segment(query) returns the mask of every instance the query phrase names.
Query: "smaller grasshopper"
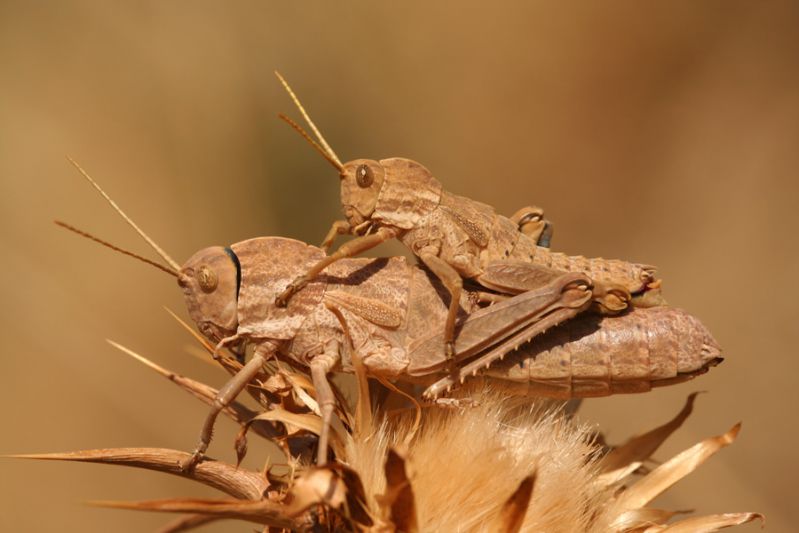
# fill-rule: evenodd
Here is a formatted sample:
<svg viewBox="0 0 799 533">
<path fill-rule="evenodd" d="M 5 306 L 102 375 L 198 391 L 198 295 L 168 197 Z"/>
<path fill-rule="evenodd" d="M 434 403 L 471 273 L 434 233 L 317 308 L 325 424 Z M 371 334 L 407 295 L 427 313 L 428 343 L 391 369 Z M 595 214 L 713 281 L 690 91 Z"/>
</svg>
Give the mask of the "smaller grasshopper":
<svg viewBox="0 0 799 533">
<path fill-rule="evenodd" d="M 627 308 L 631 299 L 659 286 L 652 267 L 615 260 L 589 259 L 553 253 L 538 244 L 542 236 L 548 244 L 549 235 L 545 229 L 525 227 L 524 216 L 535 208 L 519 211 L 512 220 L 497 214 L 491 206 L 447 192 L 429 170 L 417 162 L 402 157 L 379 160 L 358 159 L 343 164 L 327 143 L 286 81 L 276 73 L 319 141 L 315 141 L 299 126 L 284 115 L 279 115 L 304 137 L 339 173 L 341 180 L 341 202 L 346 220 L 334 222 L 321 245 L 327 250 L 337 235 L 349 233 L 358 236 L 312 266 L 288 286 L 276 299 L 277 306 L 284 306 L 294 294 L 336 261 L 359 254 L 390 239 L 399 239 L 440 279 L 451 295 L 444 334 L 445 350 L 450 358 L 454 357 L 454 341 L 463 279 L 471 280 L 489 289 L 509 294 L 517 294 L 528 289 L 523 268 L 517 266 L 514 271 L 518 278 L 506 276 L 500 284 L 491 276 L 492 266 L 500 262 L 529 263 L 533 278 L 538 264 L 566 272 L 583 272 L 593 279 L 595 307 L 611 315 Z M 638 298 L 642 304 L 650 299 Z"/>
<path fill-rule="evenodd" d="M 323 250 L 298 241 L 279 237 L 255 238 L 225 247 L 216 246 L 198 251 L 181 267 L 140 230 L 81 168 L 77 168 L 172 267 L 158 267 L 176 277 L 185 297 L 189 314 L 205 337 L 217 344 L 217 351 L 226 345 L 246 343 L 255 347 L 251 358 L 220 390 L 203 425 L 198 444 L 184 468 L 192 468 L 206 453 L 218 414 L 260 373 L 269 358 L 282 357 L 307 367 L 310 371 L 323 421 L 317 460 L 324 465 L 335 401 L 327 376 L 333 370 L 353 371 L 359 365 L 370 377 L 429 385 L 425 396 L 436 397 L 454 384 L 443 347 L 443 326 L 449 309 L 442 287 L 427 271 L 400 258 L 346 259 L 332 265 L 328 272 L 308 283 L 284 309 L 273 304 L 275 298 L 299 273 L 324 257 Z M 669 319 L 670 311 L 652 309 L 606 319 L 618 324 L 613 330 L 595 322 L 582 324 L 580 334 L 566 341 L 580 347 L 559 352 L 549 343 L 528 343 L 531 339 L 585 312 L 593 299 L 591 280 L 582 273 L 566 273 L 524 264 L 527 284 L 535 288 L 481 308 L 481 292 L 462 294 L 460 304 L 466 311 L 456 343 L 460 380 L 484 370 L 518 348 L 516 363 L 493 372 L 493 376 L 536 384 L 535 393 L 577 397 L 643 390 L 659 381 L 667 383 L 686 380 L 718 362 L 719 350 L 705 328 L 695 320 Z M 495 276 L 514 276 L 513 263 L 503 263 Z M 593 346 L 613 356 L 585 356 Z M 647 335 L 629 333 L 630 328 L 648 328 Z M 580 346 L 578 337 L 592 339 Z M 660 313 L 653 320 L 646 312 Z"/>
</svg>

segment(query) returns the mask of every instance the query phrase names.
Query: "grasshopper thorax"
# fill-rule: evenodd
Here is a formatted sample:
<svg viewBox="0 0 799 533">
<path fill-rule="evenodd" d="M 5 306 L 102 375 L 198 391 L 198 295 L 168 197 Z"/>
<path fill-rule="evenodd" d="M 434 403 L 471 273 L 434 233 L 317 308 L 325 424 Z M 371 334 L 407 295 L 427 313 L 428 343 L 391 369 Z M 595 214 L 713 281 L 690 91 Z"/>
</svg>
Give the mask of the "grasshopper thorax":
<svg viewBox="0 0 799 533">
<path fill-rule="evenodd" d="M 225 248 L 217 246 L 203 249 L 194 254 L 182 267 L 178 276 L 178 283 L 183 290 L 189 315 L 204 335 L 213 342 L 217 342 L 236 333 L 238 325 L 237 308 L 237 299 L 240 274 L 235 254 Z"/>
</svg>

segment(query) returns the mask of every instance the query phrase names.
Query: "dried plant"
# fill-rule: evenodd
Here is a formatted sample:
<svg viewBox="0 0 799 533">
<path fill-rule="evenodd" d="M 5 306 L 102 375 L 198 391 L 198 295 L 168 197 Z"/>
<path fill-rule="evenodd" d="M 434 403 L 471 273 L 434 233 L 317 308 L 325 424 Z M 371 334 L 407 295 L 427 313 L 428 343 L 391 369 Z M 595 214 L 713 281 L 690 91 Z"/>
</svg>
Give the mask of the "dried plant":
<svg viewBox="0 0 799 533">
<path fill-rule="evenodd" d="M 289 466 L 281 472 L 267 464 L 262 473 L 209 459 L 187 472 L 178 465 L 189 453 L 151 448 L 104 449 L 65 453 L 17 456 L 27 458 L 105 463 L 150 469 L 190 478 L 228 494 L 232 498 L 215 500 L 182 499 L 130 502 L 102 501 L 95 504 L 112 507 L 188 514 L 167 525 L 161 532 L 185 531 L 219 519 L 240 519 L 264 525 L 264 531 L 415 531 L 602 532 L 711 531 L 763 518 L 758 513 L 738 513 L 695 517 L 669 522 L 679 512 L 647 507 L 651 501 L 736 438 L 740 423 L 721 435 L 704 440 L 648 471 L 646 464 L 661 444 L 690 416 L 696 394 L 690 395 L 681 411 L 669 422 L 613 448 L 602 446 L 588 426 L 580 424 L 552 403 L 536 403 L 508 394 L 499 382 L 476 382 L 463 390 L 452 408 L 373 409 L 365 376 L 358 375 L 358 399 L 351 407 L 339 393 L 338 412 L 341 422 L 336 425 L 332 444 L 336 460 L 322 468 L 313 466 L 310 459 L 321 422 L 311 381 L 299 370 L 275 364 L 248 390 L 264 407 L 259 413 L 236 402 L 223 412 L 242 426 L 235 445 L 240 461 L 246 452 L 249 431 L 279 444 Z M 207 385 L 173 373 L 118 344 L 111 343 L 208 404 L 217 392 Z M 222 358 L 223 366 L 233 373 L 241 365 L 233 358 Z"/>
</svg>

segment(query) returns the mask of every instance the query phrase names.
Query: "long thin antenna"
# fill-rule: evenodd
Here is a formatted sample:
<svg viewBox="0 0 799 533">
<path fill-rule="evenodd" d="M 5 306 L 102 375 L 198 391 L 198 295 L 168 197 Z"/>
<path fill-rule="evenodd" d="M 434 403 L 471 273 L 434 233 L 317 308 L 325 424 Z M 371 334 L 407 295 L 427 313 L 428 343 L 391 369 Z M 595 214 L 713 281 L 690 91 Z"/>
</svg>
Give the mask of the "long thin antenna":
<svg viewBox="0 0 799 533">
<path fill-rule="evenodd" d="M 278 78 L 303 116 L 306 121 L 317 137 L 320 143 L 337 164 L 340 169 L 343 166 L 339 158 L 328 144 L 312 120 L 287 82 L 276 69 L 275 73 Z"/>
<path fill-rule="evenodd" d="M 59 226 L 98 243 L 122 254 L 135 258 L 159 269 L 173 276 L 178 277 L 178 272 L 153 261 L 121 248 L 74 227 L 64 222 L 55 219 L 54 223 Z"/>
<path fill-rule="evenodd" d="M 137 232 L 173 269 L 177 273 L 180 269 L 180 265 L 175 261 L 162 249 L 132 221 L 110 197 L 88 174 L 75 160 L 68 156 L 66 157 L 74 167 L 90 182 L 129 225 L 134 228 Z"/>
<path fill-rule="evenodd" d="M 343 169 L 342 165 L 331 157 L 317 142 L 313 140 L 307 132 L 300 126 L 281 112 L 277 115 L 296 131 L 308 142 L 329 162 L 337 169 L 340 171 Z"/>
</svg>

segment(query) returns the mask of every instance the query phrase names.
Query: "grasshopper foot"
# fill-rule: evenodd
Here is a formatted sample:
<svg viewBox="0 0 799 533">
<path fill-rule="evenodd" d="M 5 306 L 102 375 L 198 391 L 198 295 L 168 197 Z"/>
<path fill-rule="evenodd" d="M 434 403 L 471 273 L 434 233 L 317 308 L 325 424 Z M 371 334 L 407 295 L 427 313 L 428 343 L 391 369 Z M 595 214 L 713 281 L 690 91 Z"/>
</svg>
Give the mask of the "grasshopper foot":
<svg viewBox="0 0 799 533">
<path fill-rule="evenodd" d="M 478 401 L 470 398 L 437 398 L 432 402 L 439 407 L 452 409 L 463 410 L 470 408 L 475 408 L 480 405 Z"/>
<path fill-rule="evenodd" d="M 204 453 L 196 449 L 188 458 L 184 460 L 179 462 L 179 467 L 182 472 L 188 472 L 194 469 L 194 467 L 202 461 L 204 457 Z"/>
<path fill-rule="evenodd" d="M 303 277 L 301 277 L 289 284 L 286 288 L 280 295 L 276 297 L 275 302 L 275 306 L 283 308 L 288 305 L 288 302 L 293 295 L 304 287 L 309 281 Z"/>
</svg>

